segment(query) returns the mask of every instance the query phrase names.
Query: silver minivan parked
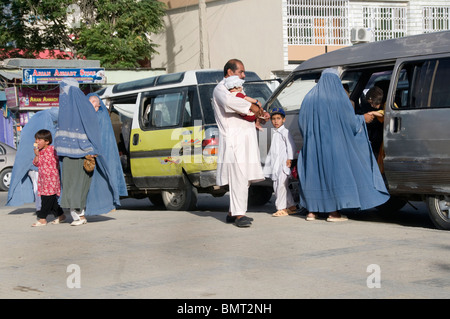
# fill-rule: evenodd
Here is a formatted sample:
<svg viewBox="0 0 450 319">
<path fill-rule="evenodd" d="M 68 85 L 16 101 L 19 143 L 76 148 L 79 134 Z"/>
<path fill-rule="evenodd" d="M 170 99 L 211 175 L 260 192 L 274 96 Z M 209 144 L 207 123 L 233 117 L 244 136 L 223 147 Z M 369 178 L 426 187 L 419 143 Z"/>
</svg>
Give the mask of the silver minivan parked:
<svg viewBox="0 0 450 319">
<path fill-rule="evenodd" d="M 365 97 L 365 93 L 374 85 L 379 87 L 384 91 L 385 107 L 385 119 L 380 128 L 380 136 L 385 152 L 384 158 L 380 163 L 391 198 L 388 202 L 378 209 L 384 212 L 396 211 L 403 207 L 407 201 L 425 201 L 429 209 L 430 217 L 437 228 L 450 230 L 450 30 L 389 40 L 356 45 L 321 55 L 304 62 L 293 71 L 275 91 L 265 106 L 268 110 L 274 107 L 283 107 L 287 112 L 287 125 L 293 134 L 299 151 L 303 142 L 298 127 L 298 112 L 304 97 L 316 83 L 323 69 L 330 67 L 338 67 L 342 70 L 341 81 L 348 89 L 357 114 L 363 114 L 371 108 Z"/>
</svg>

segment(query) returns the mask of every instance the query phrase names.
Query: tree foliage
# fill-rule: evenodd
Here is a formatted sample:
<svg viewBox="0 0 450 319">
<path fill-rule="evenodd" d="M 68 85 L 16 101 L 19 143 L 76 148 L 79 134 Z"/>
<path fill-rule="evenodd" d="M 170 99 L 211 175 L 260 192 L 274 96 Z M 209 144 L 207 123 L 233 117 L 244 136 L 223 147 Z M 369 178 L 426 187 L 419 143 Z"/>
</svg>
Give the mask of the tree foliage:
<svg viewBox="0 0 450 319">
<path fill-rule="evenodd" d="M 110 68 L 125 68 L 143 66 L 155 54 L 157 45 L 151 40 L 151 35 L 164 30 L 163 17 L 165 13 L 165 4 L 156 0 L 17 0 L 7 1 L 0 0 L 0 60 L 9 57 L 21 57 L 30 58 L 35 57 L 44 50 L 48 50 L 53 57 L 62 58 L 69 56 L 74 59 L 91 59 L 100 60 L 102 66 Z"/>
</svg>

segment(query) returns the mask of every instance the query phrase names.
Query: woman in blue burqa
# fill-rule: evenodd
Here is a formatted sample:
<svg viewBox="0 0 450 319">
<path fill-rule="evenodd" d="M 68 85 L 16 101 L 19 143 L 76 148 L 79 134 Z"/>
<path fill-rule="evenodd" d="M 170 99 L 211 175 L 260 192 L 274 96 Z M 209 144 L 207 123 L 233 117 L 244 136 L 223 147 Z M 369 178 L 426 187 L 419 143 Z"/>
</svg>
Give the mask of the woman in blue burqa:
<svg viewBox="0 0 450 319">
<path fill-rule="evenodd" d="M 300 204 L 308 210 L 307 220 L 315 220 L 318 213 L 329 213 L 327 221 L 340 221 L 347 220 L 346 216 L 339 214 L 340 210 L 351 208 L 355 208 L 363 210 L 383 204 L 389 199 L 389 195 L 375 159 L 372 152 L 363 115 L 355 115 L 354 110 L 340 80 L 338 71 L 334 69 L 327 69 L 322 72 L 321 77 L 316 86 L 308 92 L 303 101 L 299 113 L 299 127 L 303 137 L 303 145 L 300 151 L 298 168 L 299 174 Z"/>
<path fill-rule="evenodd" d="M 43 128 L 49 129 L 53 133 L 55 148 L 60 157 L 62 174 L 62 191 L 60 201 L 61 207 L 70 209 L 73 220 L 73 225 L 80 225 L 86 223 L 85 216 L 104 214 L 110 212 L 120 205 L 120 196 L 127 196 L 127 191 L 116 143 L 108 112 L 105 106 L 95 93 L 86 96 L 79 88 L 76 80 L 66 79 L 60 83 L 59 109 L 47 110 L 36 113 L 25 126 L 17 152 L 23 151 L 24 157 L 16 160 L 13 170 L 11 185 L 8 195 L 8 206 L 15 206 L 30 202 L 33 197 L 30 177 L 26 176 L 34 155 L 32 141 L 28 136 Z M 86 155 L 96 155 L 94 172 L 88 173 L 84 170 L 83 163 Z M 96 109 L 89 98 L 99 103 Z"/>
<path fill-rule="evenodd" d="M 32 163 L 35 156 L 34 150 L 35 136 L 36 132 L 42 129 L 48 129 L 54 137 L 55 135 L 58 116 L 58 108 L 51 108 L 36 113 L 22 129 L 12 172 L 11 179 L 6 206 L 20 206 L 27 203 L 36 203 L 36 210 L 40 210 L 40 197 L 37 196 L 37 167 Z"/>
</svg>

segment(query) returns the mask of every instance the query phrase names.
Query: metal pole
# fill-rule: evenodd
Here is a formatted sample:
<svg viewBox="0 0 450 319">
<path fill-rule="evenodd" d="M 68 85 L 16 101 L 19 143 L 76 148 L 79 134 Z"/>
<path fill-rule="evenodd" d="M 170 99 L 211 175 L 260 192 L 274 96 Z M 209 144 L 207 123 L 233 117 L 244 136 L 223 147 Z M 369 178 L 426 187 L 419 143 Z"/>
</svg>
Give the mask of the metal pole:
<svg viewBox="0 0 450 319">
<path fill-rule="evenodd" d="M 208 38 L 206 28 L 206 0 L 199 0 L 199 24 L 200 46 L 200 65 L 201 69 L 210 68 L 209 54 L 208 45 Z"/>
</svg>

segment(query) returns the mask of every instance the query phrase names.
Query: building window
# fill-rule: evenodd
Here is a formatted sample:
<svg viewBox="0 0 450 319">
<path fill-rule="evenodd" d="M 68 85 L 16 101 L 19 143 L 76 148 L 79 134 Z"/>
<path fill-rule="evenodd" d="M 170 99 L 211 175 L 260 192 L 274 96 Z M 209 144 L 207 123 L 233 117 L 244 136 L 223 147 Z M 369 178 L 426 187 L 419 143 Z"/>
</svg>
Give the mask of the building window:
<svg viewBox="0 0 450 319">
<path fill-rule="evenodd" d="M 363 19 L 364 27 L 369 28 L 374 31 L 374 40 L 378 41 L 395 38 L 403 37 L 407 35 L 407 13 L 405 7 L 381 7 L 363 6 Z"/>
<path fill-rule="evenodd" d="M 288 45 L 346 45 L 350 44 L 349 37 L 348 9 L 349 5 L 349 0 L 287 0 L 287 13 Z"/>
<path fill-rule="evenodd" d="M 423 33 L 427 33 L 446 30 L 450 29 L 449 21 L 450 19 L 449 15 L 450 7 L 439 7 L 427 6 L 423 8 L 423 29 L 424 27 Z"/>
</svg>

